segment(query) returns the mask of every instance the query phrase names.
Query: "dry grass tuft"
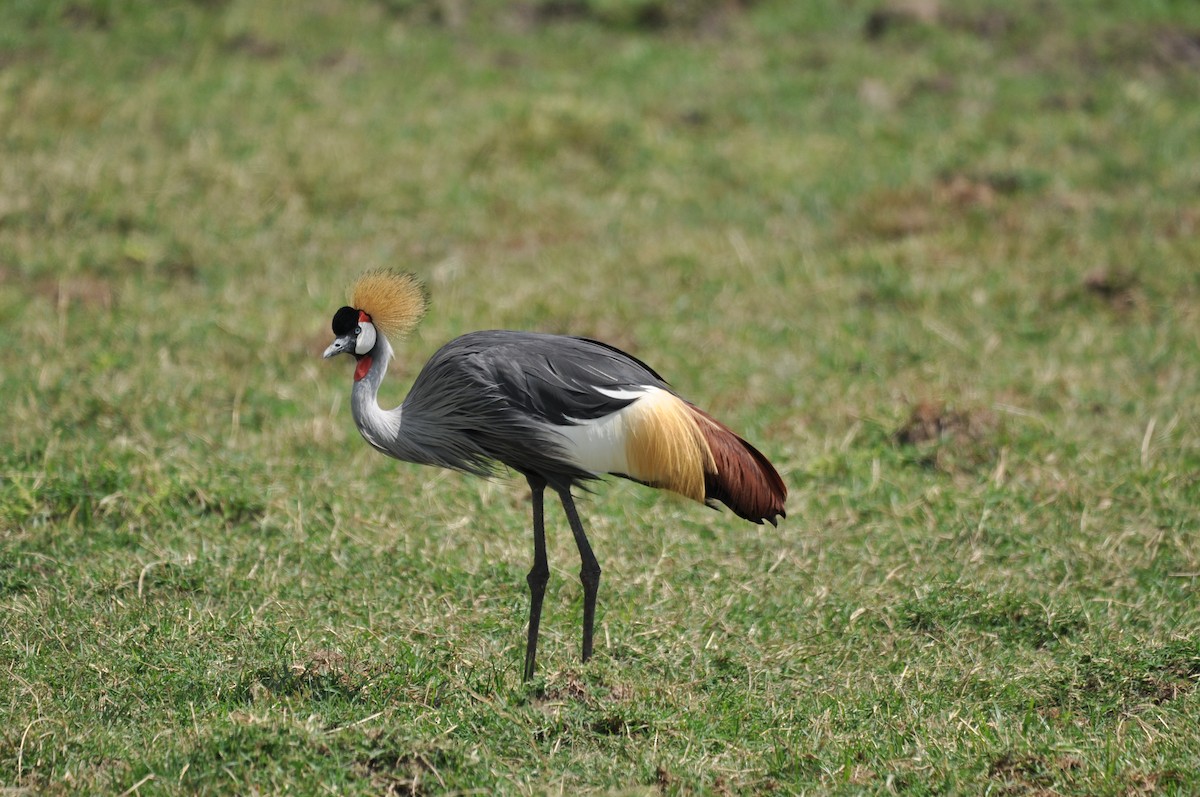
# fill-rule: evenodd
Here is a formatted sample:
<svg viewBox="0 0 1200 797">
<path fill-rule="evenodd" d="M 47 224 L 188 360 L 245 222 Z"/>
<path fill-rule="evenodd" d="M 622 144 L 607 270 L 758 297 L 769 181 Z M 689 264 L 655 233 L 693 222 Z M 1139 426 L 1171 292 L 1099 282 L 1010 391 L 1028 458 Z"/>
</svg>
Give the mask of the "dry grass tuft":
<svg viewBox="0 0 1200 797">
<path fill-rule="evenodd" d="M 1084 276 L 1082 284 L 1087 293 L 1100 299 L 1115 310 L 1126 311 L 1136 306 L 1141 298 L 1138 274 L 1127 270 L 1099 267 L 1089 272 Z"/>
</svg>

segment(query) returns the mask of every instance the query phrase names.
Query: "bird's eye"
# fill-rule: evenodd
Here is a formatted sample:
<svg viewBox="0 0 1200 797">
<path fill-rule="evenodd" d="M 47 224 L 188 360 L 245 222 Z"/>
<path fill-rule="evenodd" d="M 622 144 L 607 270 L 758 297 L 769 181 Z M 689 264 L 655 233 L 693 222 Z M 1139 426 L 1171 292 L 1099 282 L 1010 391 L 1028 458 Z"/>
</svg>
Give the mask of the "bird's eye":
<svg viewBox="0 0 1200 797">
<path fill-rule="evenodd" d="M 355 328 L 355 335 L 359 335 L 362 331 L 362 327 L 360 326 Z"/>
</svg>

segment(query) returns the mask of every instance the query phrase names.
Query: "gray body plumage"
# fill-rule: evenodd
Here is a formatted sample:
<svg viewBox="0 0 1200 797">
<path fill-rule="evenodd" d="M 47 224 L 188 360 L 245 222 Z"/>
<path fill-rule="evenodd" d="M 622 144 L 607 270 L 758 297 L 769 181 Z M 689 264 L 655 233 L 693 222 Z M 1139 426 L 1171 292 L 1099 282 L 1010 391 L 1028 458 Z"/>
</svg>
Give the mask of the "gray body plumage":
<svg viewBox="0 0 1200 797">
<path fill-rule="evenodd" d="M 554 429 L 615 413 L 634 399 L 620 397 L 621 392 L 648 386 L 669 390 L 664 380 L 644 363 L 603 343 L 581 338 L 514 331 L 493 330 L 469 333 L 447 343 L 430 358 L 416 378 L 402 405 L 388 412 L 378 409 L 377 394 L 393 352 L 382 336 L 367 376 L 355 383 L 352 396 L 352 411 L 365 439 L 379 450 L 398 459 L 486 475 L 500 462 L 527 476 L 538 476 L 558 490 L 601 475 L 581 470 L 562 454 L 563 437 Z"/>
</svg>

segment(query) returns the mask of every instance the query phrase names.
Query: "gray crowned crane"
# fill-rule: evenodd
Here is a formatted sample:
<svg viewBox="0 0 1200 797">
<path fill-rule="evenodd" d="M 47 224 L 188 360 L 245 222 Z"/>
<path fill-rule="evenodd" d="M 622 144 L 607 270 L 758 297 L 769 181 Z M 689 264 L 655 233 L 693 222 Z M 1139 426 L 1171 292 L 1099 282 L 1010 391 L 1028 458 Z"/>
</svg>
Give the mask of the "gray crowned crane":
<svg viewBox="0 0 1200 797">
<path fill-rule="evenodd" d="M 572 489 L 605 475 L 614 475 L 680 494 L 713 507 L 720 501 L 742 518 L 759 524 L 785 517 L 786 485 L 765 456 L 707 413 L 678 396 L 655 371 L 636 358 L 612 346 L 585 338 L 502 330 L 470 332 L 443 345 L 422 368 L 401 406 L 384 411 L 376 399 L 393 353 L 388 337 L 399 338 L 413 329 L 425 313 L 428 301 L 422 284 L 411 274 L 379 270 L 364 273 L 351 288 L 351 305 L 339 308 L 332 318 L 333 343 L 324 351 L 324 359 L 345 353 L 356 358 L 351 407 L 356 426 L 370 446 L 396 459 L 490 476 L 500 463 L 523 475 L 531 488 L 534 561 L 527 578 L 531 598 L 524 680 L 533 678 L 542 605 L 549 574 L 544 533 L 543 496 L 548 486 L 559 496 L 581 557 L 583 596 L 582 661 L 591 657 L 596 600 L 601 571 L 574 505 Z"/>
</svg>

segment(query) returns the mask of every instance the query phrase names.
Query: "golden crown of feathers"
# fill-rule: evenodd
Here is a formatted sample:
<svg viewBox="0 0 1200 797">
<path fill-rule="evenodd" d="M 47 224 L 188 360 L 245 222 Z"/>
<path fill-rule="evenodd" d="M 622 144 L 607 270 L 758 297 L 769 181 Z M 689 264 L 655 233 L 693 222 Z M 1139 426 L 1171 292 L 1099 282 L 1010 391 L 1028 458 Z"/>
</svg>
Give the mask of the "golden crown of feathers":
<svg viewBox="0 0 1200 797">
<path fill-rule="evenodd" d="M 364 272 L 353 285 L 351 291 L 351 306 L 367 313 L 375 327 L 390 338 L 403 337 L 420 322 L 428 307 L 428 297 L 425 287 L 415 275 L 390 269 L 378 269 Z"/>
</svg>

